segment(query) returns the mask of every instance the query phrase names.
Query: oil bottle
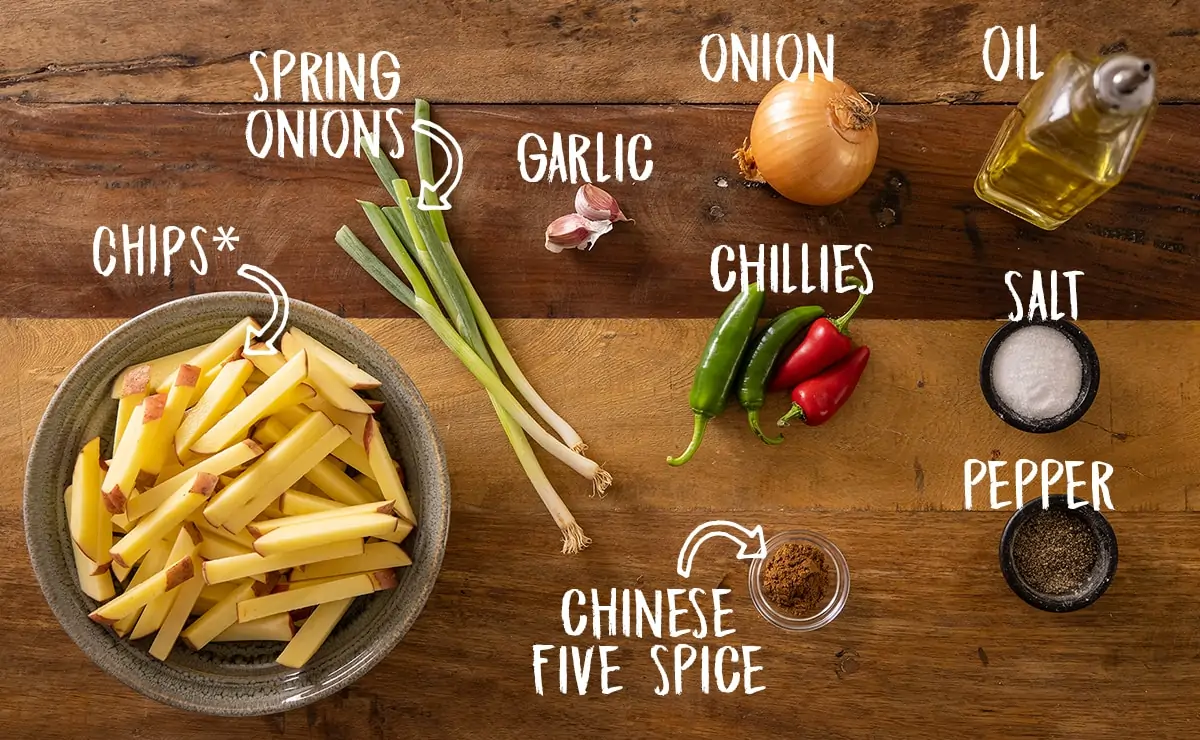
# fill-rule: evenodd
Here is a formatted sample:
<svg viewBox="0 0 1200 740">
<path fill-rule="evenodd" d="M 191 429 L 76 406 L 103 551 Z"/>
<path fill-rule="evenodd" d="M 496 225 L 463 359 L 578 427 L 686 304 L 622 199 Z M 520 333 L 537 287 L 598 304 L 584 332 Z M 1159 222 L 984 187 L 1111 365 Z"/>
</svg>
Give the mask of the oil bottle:
<svg viewBox="0 0 1200 740">
<path fill-rule="evenodd" d="M 974 188 L 979 197 L 1046 230 L 1054 230 L 1119 182 L 1127 170 L 1141 142 L 1155 106 L 1155 70 L 1152 61 L 1126 54 L 1091 60 L 1071 51 L 1059 54 L 1003 124 L 976 179 Z"/>
</svg>

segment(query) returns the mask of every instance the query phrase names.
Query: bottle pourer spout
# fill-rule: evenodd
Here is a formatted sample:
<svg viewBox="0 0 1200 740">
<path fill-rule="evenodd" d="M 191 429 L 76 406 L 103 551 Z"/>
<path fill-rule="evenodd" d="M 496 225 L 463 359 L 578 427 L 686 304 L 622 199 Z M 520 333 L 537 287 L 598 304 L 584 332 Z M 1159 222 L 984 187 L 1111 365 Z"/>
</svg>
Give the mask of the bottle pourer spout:
<svg viewBox="0 0 1200 740">
<path fill-rule="evenodd" d="M 1120 70 L 1113 76 L 1113 85 L 1116 90 L 1123 94 L 1131 94 L 1143 83 L 1151 77 L 1150 73 L 1152 69 L 1148 63 L 1140 67 Z"/>
<path fill-rule="evenodd" d="M 1124 54 L 1106 58 L 1095 70 L 1093 81 L 1095 91 L 1099 99 L 1108 109 L 1118 112 L 1131 113 L 1145 108 L 1153 103 L 1155 84 L 1155 68 L 1152 61 L 1128 54 Z"/>
</svg>

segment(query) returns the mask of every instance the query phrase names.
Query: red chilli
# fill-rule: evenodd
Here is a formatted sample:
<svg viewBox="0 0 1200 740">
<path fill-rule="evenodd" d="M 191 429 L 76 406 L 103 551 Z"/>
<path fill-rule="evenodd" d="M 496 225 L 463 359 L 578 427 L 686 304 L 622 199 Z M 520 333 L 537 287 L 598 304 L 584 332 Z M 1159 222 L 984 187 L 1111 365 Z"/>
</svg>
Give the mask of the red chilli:
<svg viewBox="0 0 1200 740">
<path fill-rule="evenodd" d="M 855 303 L 847 312 L 837 319 L 820 318 L 812 324 L 803 340 L 781 365 L 769 387 L 770 391 L 781 391 L 795 387 L 798 383 L 814 376 L 846 357 L 853 349 L 853 343 L 846 333 L 848 324 L 864 300 L 863 283 L 855 277 L 850 277 L 845 282 L 859 287 L 860 293 Z"/>
<path fill-rule="evenodd" d="M 787 426 L 789 421 L 797 417 L 808 426 L 818 426 L 831 419 L 852 395 L 866 367 L 870 354 L 869 347 L 863 346 L 823 373 L 799 383 L 793 390 L 791 396 L 793 403 L 791 410 L 778 421 L 779 426 Z"/>
</svg>

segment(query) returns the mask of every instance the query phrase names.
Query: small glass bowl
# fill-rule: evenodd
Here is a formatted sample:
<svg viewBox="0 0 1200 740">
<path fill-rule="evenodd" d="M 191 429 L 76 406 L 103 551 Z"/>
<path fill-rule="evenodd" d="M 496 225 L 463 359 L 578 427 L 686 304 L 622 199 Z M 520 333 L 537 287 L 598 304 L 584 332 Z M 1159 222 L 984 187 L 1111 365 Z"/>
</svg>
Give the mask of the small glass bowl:
<svg viewBox="0 0 1200 740">
<path fill-rule="evenodd" d="M 842 611 L 848 599 L 850 588 L 850 575 L 847 562 L 841 551 L 830 541 L 817 533 L 805 530 L 789 530 L 776 535 L 766 542 L 766 557 L 752 560 L 749 570 L 749 588 L 752 601 L 762 617 L 776 626 L 787 631 L 804 632 L 818 629 L 832 622 Z M 810 616 L 799 618 L 776 608 L 765 595 L 762 586 L 762 577 L 765 564 L 775 550 L 788 543 L 808 543 L 822 550 L 833 570 L 833 589 L 820 609 Z"/>
</svg>

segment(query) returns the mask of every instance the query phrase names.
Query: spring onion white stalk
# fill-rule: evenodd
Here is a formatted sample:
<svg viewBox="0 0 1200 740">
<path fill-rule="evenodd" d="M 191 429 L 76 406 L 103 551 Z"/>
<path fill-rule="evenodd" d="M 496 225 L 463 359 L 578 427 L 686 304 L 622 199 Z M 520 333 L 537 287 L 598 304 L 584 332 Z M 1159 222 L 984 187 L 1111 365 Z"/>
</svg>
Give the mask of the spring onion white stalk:
<svg viewBox="0 0 1200 740">
<path fill-rule="evenodd" d="M 592 542 L 591 538 L 586 535 L 545 474 L 523 430 L 513 417 L 505 412 L 502 406 L 493 398 L 501 424 L 524 471 L 559 528 L 563 538 L 562 554 L 576 554 Z"/>
<path fill-rule="evenodd" d="M 503 408 L 498 399 L 489 394 L 497 407 L 502 425 L 524 470 L 563 533 L 563 554 L 573 554 L 590 544 L 591 539 L 586 536 L 545 475 L 521 427 Z M 369 274 L 403 304 L 416 312 L 416 294 L 382 263 L 353 233 L 348 227 L 343 226 L 336 236 L 337 243 Z M 416 266 L 401 258 L 396 258 L 404 271 Z"/>
<path fill-rule="evenodd" d="M 399 209 L 383 208 L 364 203 L 363 207 L 373 224 L 379 223 L 381 213 L 406 249 L 415 256 L 458 331 L 494 374 L 495 368 L 483 338 L 480 333 L 460 282 L 450 267 L 437 235 L 425 212 L 419 210 L 406 181 L 397 179 L 393 183 L 396 200 L 402 204 Z M 506 435 L 524 471 L 558 526 L 563 538 L 563 554 L 575 554 L 591 542 L 547 478 L 523 430 L 494 394 L 489 391 L 488 395 Z M 391 242 L 386 233 L 382 238 Z"/>
<path fill-rule="evenodd" d="M 585 451 L 587 446 L 578 433 L 542 399 L 523 373 L 505 343 L 496 325 L 469 279 L 450 242 L 445 240 L 442 244 L 454 268 L 463 284 L 473 312 L 489 347 L 512 384 L 531 406 L 555 431 L 567 445 L 579 452 Z"/>
<path fill-rule="evenodd" d="M 597 463 L 568 447 L 556 437 L 546 432 L 507 389 L 498 375 L 489 369 L 476 353 L 454 329 L 436 307 L 417 298 L 415 311 L 424 318 L 439 337 L 476 377 L 486 390 L 496 395 L 502 405 L 534 440 L 551 454 L 583 476 L 592 481 L 595 494 L 602 494 L 612 483 L 611 475 L 602 469 Z"/>
<path fill-rule="evenodd" d="M 337 243 L 385 288 L 423 319 L 484 387 L 532 438 L 552 455 L 592 482 L 594 494 L 603 494 L 612 483 L 612 476 L 596 463 L 570 448 L 545 430 L 521 405 L 499 377 L 450 324 L 432 297 L 428 284 L 380 209 L 372 204 L 363 203 L 363 208 L 376 231 L 413 286 L 410 290 L 376 258 L 345 225 L 338 231 Z"/>
</svg>

